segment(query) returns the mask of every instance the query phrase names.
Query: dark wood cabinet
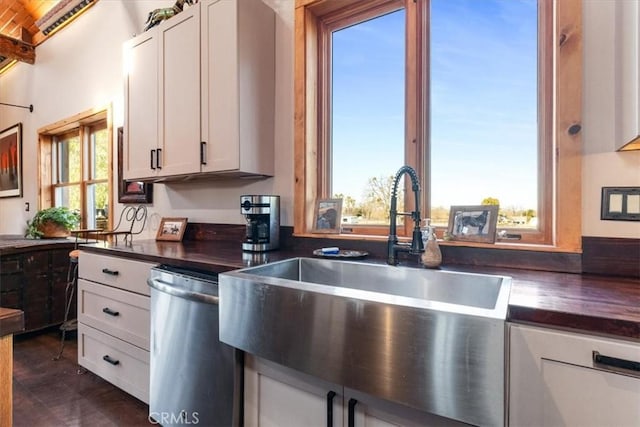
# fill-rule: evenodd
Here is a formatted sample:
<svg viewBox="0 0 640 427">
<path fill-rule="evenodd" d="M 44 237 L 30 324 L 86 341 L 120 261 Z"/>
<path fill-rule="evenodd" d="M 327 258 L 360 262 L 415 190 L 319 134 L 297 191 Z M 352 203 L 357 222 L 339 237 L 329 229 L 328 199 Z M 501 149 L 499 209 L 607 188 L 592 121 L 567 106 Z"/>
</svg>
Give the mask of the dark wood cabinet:
<svg viewBox="0 0 640 427">
<path fill-rule="evenodd" d="M 53 244 L 41 244 L 28 248 L 4 248 L 0 254 L 0 307 L 22 309 L 24 313 L 25 328 L 24 333 L 59 324 L 64 321 L 67 296 L 67 280 L 69 268 L 69 254 L 75 245 L 71 242 Z M 69 318 L 76 318 L 76 290 L 74 294 L 69 313 Z"/>
</svg>

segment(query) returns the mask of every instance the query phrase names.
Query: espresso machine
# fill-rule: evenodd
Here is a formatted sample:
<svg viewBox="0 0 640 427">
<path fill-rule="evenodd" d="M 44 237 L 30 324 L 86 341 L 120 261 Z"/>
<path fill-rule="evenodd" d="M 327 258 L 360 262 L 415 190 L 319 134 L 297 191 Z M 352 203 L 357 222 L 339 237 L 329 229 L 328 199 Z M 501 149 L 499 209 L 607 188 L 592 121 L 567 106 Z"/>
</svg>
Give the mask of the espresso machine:
<svg viewBox="0 0 640 427">
<path fill-rule="evenodd" d="M 261 252 L 273 250 L 279 248 L 280 220 L 280 200 L 279 196 L 267 195 L 245 195 L 240 197 L 240 201 L 241 213 L 245 216 L 246 222 L 246 234 L 242 246 L 243 251 L 257 252 Z"/>
</svg>

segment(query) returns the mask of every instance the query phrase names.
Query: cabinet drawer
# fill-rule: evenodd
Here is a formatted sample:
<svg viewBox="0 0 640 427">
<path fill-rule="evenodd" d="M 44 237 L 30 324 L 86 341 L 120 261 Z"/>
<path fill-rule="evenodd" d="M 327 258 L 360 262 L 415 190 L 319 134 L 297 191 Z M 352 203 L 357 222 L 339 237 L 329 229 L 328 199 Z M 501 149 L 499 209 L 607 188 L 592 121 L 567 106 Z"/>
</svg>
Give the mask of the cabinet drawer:
<svg viewBox="0 0 640 427">
<path fill-rule="evenodd" d="M 541 357 L 552 360 L 595 369 L 615 371 L 615 368 L 610 368 L 605 364 L 595 364 L 593 358 L 593 352 L 597 352 L 601 355 L 619 359 L 640 362 L 640 344 L 611 338 L 601 337 L 528 326 L 514 324 L 510 326 L 511 332 L 512 345 L 525 345 L 541 349 Z"/>
<path fill-rule="evenodd" d="M 640 343 L 521 325 L 510 325 L 510 366 L 509 419 L 511 425 L 520 426 L 560 425 L 579 426 L 640 426 L 640 373 L 632 362 L 640 362 Z M 601 355 L 602 360 L 594 356 Z"/>
<path fill-rule="evenodd" d="M 134 261 L 123 258 L 97 254 L 81 251 L 79 261 L 79 277 L 91 281 L 105 284 L 144 295 L 150 295 L 149 289 L 146 281 L 148 277 L 150 269 L 157 264 L 138 261 Z"/>
<path fill-rule="evenodd" d="M 78 324 L 78 363 L 118 387 L 146 403 L 149 399 L 149 352 L 120 340 L 81 323 Z"/>
<path fill-rule="evenodd" d="M 140 295 L 80 279 L 78 287 L 78 317 L 79 321 L 144 349 L 149 351 L 150 321 L 150 297 Z"/>
</svg>

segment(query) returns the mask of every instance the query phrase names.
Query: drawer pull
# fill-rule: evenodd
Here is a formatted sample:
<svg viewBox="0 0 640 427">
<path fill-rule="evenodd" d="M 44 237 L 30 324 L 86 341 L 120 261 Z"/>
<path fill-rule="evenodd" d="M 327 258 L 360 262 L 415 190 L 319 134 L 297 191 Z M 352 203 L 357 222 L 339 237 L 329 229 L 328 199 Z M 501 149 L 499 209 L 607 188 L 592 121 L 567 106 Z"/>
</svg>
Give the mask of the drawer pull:
<svg viewBox="0 0 640 427">
<path fill-rule="evenodd" d="M 112 358 L 108 355 L 104 355 L 103 358 L 103 360 L 115 366 L 118 365 L 119 365 L 119 360 L 114 359 Z"/>
<path fill-rule="evenodd" d="M 104 307 L 102 311 L 107 314 L 115 317 L 120 315 L 118 311 L 114 311 L 107 307 Z"/>
<path fill-rule="evenodd" d="M 633 361 L 602 355 L 597 351 L 593 351 L 592 354 L 594 368 L 597 368 L 611 371 L 622 374 L 625 374 L 636 377 L 640 377 L 640 362 Z"/>
<path fill-rule="evenodd" d="M 103 273 L 114 276 L 118 276 L 119 275 L 119 271 L 115 270 L 111 270 L 107 268 L 103 268 L 102 271 Z"/>
</svg>

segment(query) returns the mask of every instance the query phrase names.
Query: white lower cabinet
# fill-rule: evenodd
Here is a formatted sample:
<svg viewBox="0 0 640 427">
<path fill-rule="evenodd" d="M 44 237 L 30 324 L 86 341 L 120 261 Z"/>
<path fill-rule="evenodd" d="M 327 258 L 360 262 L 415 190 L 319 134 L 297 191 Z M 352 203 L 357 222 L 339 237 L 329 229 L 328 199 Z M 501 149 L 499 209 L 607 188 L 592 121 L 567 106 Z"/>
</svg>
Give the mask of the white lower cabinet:
<svg viewBox="0 0 640 427">
<path fill-rule="evenodd" d="M 149 399 L 149 372 L 150 302 L 149 291 L 146 281 L 150 271 L 155 264 L 81 251 L 79 259 L 78 302 L 78 363 L 89 370 L 146 403 Z"/>
<path fill-rule="evenodd" d="M 618 426 L 640 426 L 640 370 L 640 343 L 512 324 L 510 328 L 510 363 L 509 418 L 510 426 Z"/>
<path fill-rule="evenodd" d="M 251 355 L 245 354 L 244 422 L 246 427 L 320 427 L 365 426 L 369 427 L 402 426 L 454 426 L 463 424 L 368 395 L 294 370 Z"/>
</svg>

